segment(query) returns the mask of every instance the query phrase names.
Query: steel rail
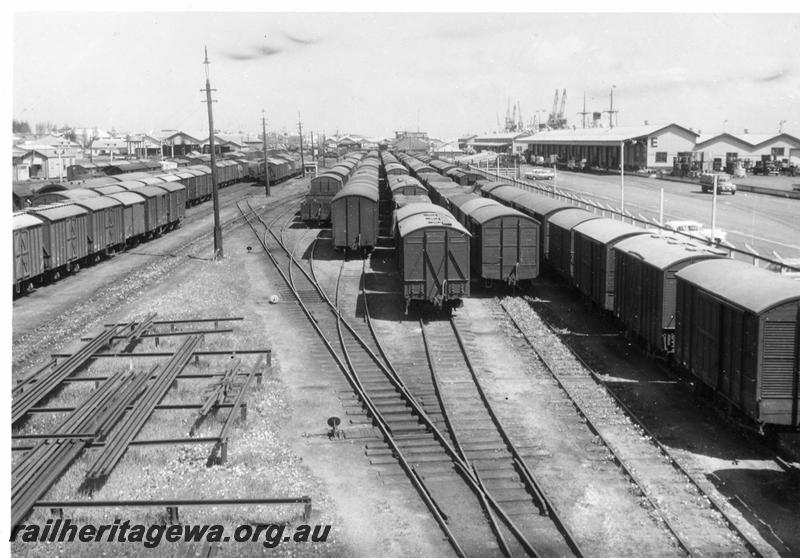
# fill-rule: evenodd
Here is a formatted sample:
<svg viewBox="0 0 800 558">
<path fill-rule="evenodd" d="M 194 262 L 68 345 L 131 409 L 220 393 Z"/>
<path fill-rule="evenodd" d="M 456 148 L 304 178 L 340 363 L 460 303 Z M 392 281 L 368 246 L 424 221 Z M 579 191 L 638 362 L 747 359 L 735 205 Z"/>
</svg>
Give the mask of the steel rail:
<svg viewBox="0 0 800 558">
<path fill-rule="evenodd" d="M 594 382 L 599 386 L 617 403 L 629 420 L 644 431 L 650 441 L 659 449 L 663 456 L 667 458 L 672 466 L 686 477 L 689 482 L 699 490 L 708 500 L 714 509 L 720 513 L 732 529 L 740 536 L 750 552 L 759 557 L 765 556 L 741 529 L 738 525 L 723 508 L 716 496 L 704 489 L 691 472 L 686 469 L 665 445 L 660 442 L 657 438 L 642 422 L 637 416 L 605 382 L 598 375 L 581 356 L 577 354 L 569 344 L 564 343 L 565 347 L 569 352 L 589 373 Z M 551 324 L 541 316 L 539 316 L 551 332 L 555 333 Z M 522 331 L 515 320 L 511 318 L 516 328 L 522 333 Z M 523 333 L 527 343 L 533 348 L 527 335 Z M 525 297 L 526 303 L 533 309 L 529 298 Z"/>
<path fill-rule="evenodd" d="M 449 322 L 453 331 L 467 367 L 483 403 L 492 421 L 521 472 L 521 477 L 531 493 L 537 499 L 547 512 L 571 549 L 577 556 L 582 557 L 586 556 L 570 529 L 564 522 L 560 513 L 547 495 L 543 487 L 534 474 L 527 466 L 524 459 L 508 435 L 499 418 L 495 412 L 484 390 L 478 374 L 475 370 L 467 351 L 466 346 L 454 320 L 451 316 Z"/>
<path fill-rule="evenodd" d="M 12 424 L 17 424 L 27 413 L 28 409 L 36 405 L 51 394 L 65 379 L 87 363 L 98 349 L 108 344 L 120 328 L 112 326 L 96 336 L 68 359 L 55 365 L 53 369 L 48 372 L 46 368 L 40 369 L 41 373 L 27 379 L 13 388 L 12 395 L 13 399 L 12 406 Z M 40 374 L 46 377 L 39 378 Z"/>
<path fill-rule="evenodd" d="M 619 455 L 616 449 L 602 434 L 580 405 L 571 395 L 562 381 L 555 372 L 554 366 L 549 363 L 534 345 L 528 336 L 522 329 L 516 320 L 507 310 L 505 306 L 501 304 L 511 322 L 522 335 L 539 360 L 550 374 L 567 397 L 593 434 L 600 439 L 612 455 L 615 461 L 625 474 L 638 489 L 675 539 L 682 550 L 690 556 L 698 556 L 692 550 L 692 546 L 681 534 L 647 489 L 643 485 L 639 478 Z"/>
<path fill-rule="evenodd" d="M 111 439 L 90 466 L 85 476 L 87 483 L 96 486 L 100 483 L 104 482 L 125 454 L 131 441 L 136 437 L 152 414 L 154 408 L 166 395 L 180 373 L 189 361 L 193 351 L 200 342 L 200 336 L 195 335 L 185 340 L 162 370 L 152 385 L 148 388 L 143 397 L 135 405 L 133 410 L 127 415 L 122 424 L 114 433 Z"/>
<path fill-rule="evenodd" d="M 265 251 L 284 281 L 289 287 L 302 310 L 352 387 L 361 401 L 371 414 L 375 424 L 394 453 L 400 464 L 431 513 L 453 549 L 459 557 L 466 558 L 466 554 L 454 536 L 441 512 L 424 483 L 415 471 L 392 436 L 376 407 L 364 390 L 359 381 L 351 375 L 350 371 L 339 355 L 332 346 L 309 309 L 305 306 L 299 293 L 293 287 L 286 273 L 279 264 L 275 256 L 266 244 L 267 235 L 271 232 L 269 227 L 260 216 L 256 216 L 266 229 L 263 239 L 240 205 L 239 208 Z M 255 211 L 250 206 L 250 210 L 255 216 Z"/>
</svg>

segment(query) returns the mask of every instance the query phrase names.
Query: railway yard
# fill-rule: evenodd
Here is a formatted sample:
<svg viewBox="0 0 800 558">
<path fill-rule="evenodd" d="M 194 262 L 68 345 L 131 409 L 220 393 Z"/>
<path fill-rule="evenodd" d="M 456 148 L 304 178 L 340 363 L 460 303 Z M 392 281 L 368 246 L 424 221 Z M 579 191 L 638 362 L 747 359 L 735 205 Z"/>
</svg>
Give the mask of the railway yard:
<svg viewBox="0 0 800 558">
<path fill-rule="evenodd" d="M 218 192 L 225 258 L 214 258 L 211 203 L 189 204 L 172 230 L 14 297 L 12 329 L 12 525 L 68 518 L 75 523 L 109 524 L 117 520 L 156 524 L 288 525 L 331 525 L 325 542 L 276 541 L 273 549 L 255 542 L 177 543 L 159 547 L 169 556 L 375 556 L 784 556 L 800 555 L 800 442 L 798 438 L 798 282 L 758 268 L 750 298 L 729 312 L 706 346 L 697 344 L 709 325 L 689 321 L 690 307 L 744 295 L 711 288 L 694 270 L 706 266 L 730 266 L 731 280 L 748 261 L 717 246 L 692 245 L 640 226 L 633 215 L 659 218 L 652 178 L 626 177 L 629 214 L 626 223 L 591 204 L 616 199 L 619 177 L 559 172 L 560 198 L 552 197 L 553 183 L 503 180 L 483 171 L 381 150 L 321 162 L 317 177 L 285 176 L 266 198 L 263 186 L 243 173 Z M 765 255 L 800 256 L 796 201 L 745 192 L 722 199 L 719 223 L 737 248 L 746 244 Z M 647 263 L 674 249 L 686 251 L 640 281 L 660 285 L 655 334 L 628 321 L 630 267 L 624 249 Z M 134 544 L 11 542 L 13 554 L 32 556 L 146 555 L 149 551 Z M 690 184 L 664 183 L 667 218 L 704 218 L 709 197 Z M 792 334 L 779 337 L 775 354 L 763 316 L 779 310 L 794 318 Z M 710 343 L 735 373 L 709 369 L 701 351 Z M 770 388 L 752 400 L 748 374 Z M 565 246 L 561 230 L 569 213 L 573 220 Z M 776 368 L 757 368 L 763 350 Z M 769 376 L 789 359 L 789 376 Z M 761 343 L 748 361 L 750 337 Z M 720 347 L 742 346 L 734 357 Z M 637 314 L 649 315 L 644 296 Z M 570 262 L 559 268 L 559 249 Z"/>
</svg>

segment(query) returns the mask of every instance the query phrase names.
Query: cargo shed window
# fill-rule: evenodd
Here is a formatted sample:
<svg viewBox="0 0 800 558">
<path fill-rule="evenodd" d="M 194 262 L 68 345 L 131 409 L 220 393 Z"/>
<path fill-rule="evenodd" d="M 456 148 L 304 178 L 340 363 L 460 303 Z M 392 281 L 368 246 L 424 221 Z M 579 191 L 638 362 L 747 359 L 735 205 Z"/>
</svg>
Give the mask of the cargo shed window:
<svg viewBox="0 0 800 558">
<path fill-rule="evenodd" d="M 658 163 L 666 163 L 667 161 L 667 152 L 656 152 L 655 155 L 655 162 Z"/>
<path fill-rule="evenodd" d="M 782 147 L 780 148 L 771 148 L 772 156 L 776 157 L 780 157 L 784 156 L 784 149 L 786 149 Z"/>
</svg>

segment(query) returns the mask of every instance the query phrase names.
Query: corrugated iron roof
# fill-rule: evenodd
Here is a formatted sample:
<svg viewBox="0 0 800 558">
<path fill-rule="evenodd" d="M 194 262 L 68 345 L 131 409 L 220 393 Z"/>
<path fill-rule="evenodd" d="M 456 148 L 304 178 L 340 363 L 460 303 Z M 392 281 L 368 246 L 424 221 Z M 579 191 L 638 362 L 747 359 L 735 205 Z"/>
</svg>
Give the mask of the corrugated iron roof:
<svg viewBox="0 0 800 558">
<path fill-rule="evenodd" d="M 698 137 L 697 133 L 676 124 L 656 124 L 654 125 L 630 126 L 619 126 L 612 128 L 593 128 L 558 130 L 551 130 L 519 138 L 517 142 L 528 143 L 578 143 L 582 142 L 601 143 L 618 143 L 622 141 L 647 137 L 667 128 L 674 126 Z"/>
</svg>

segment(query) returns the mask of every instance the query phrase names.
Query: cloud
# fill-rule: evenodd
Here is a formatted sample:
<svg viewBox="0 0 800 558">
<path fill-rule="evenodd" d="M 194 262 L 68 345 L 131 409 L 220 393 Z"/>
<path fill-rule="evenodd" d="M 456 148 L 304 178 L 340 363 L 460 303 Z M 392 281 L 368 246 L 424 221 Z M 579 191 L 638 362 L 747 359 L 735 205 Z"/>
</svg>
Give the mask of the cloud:
<svg viewBox="0 0 800 558">
<path fill-rule="evenodd" d="M 286 33 L 285 36 L 287 39 L 294 43 L 302 45 L 307 45 L 314 44 L 320 41 L 316 39 L 305 39 L 290 35 L 290 34 Z"/>
<path fill-rule="evenodd" d="M 271 56 L 280 53 L 283 49 L 266 45 L 261 46 L 252 46 L 249 52 L 235 52 L 223 51 L 222 55 L 231 60 L 244 61 L 252 60 L 258 58 Z"/>
<path fill-rule="evenodd" d="M 784 69 L 770 75 L 757 78 L 753 80 L 756 83 L 766 83 L 771 82 L 782 81 L 789 77 L 792 72 L 788 69 Z"/>
</svg>

